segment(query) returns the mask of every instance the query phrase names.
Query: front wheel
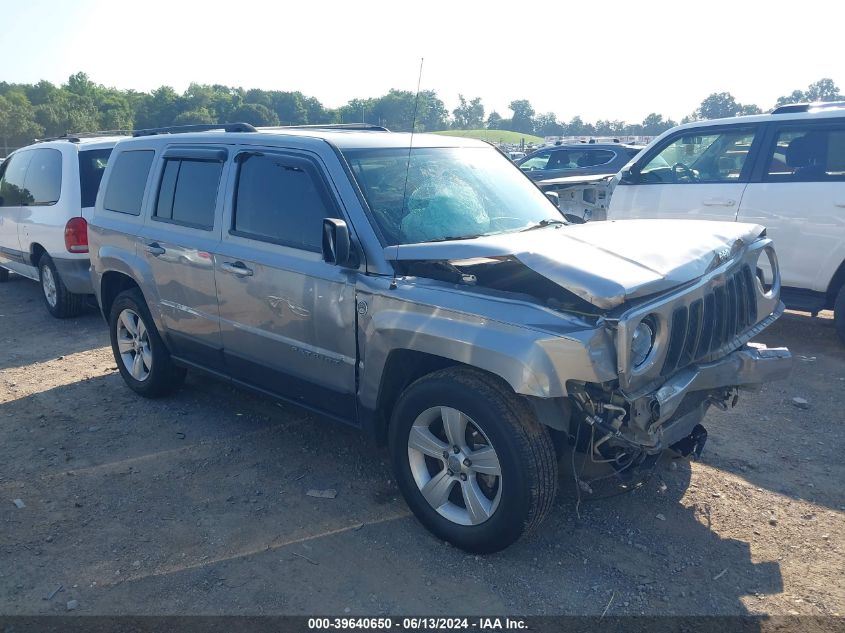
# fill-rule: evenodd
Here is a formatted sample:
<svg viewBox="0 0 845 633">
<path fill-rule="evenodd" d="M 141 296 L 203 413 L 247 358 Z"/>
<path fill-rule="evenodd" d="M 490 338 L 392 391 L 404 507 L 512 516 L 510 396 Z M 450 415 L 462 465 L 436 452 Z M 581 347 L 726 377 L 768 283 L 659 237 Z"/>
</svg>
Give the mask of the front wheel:
<svg viewBox="0 0 845 633">
<path fill-rule="evenodd" d="M 127 385 L 135 392 L 146 397 L 158 397 L 168 394 L 180 386 L 185 378 L 186 370 L 175 365 L 155 326 L 142 295 L 138 289 L 130 289 L 119 294 L 112 305 L 109 318 L 112 350 L 120 373 Z"/>
<path fill-rule="evenodd" d="M 553 444 L 545 427 L 540 424 L 527 404 L 498 379 L 471 368 L 453 367 L 423 377 L 406 389 L 395 407 L 390 427 L 390 445 L 397 482 L 410 508 L 421 522 L 436 535 L 467 551 L 487 554 L 503 549 L 538 526 L 551 507 L 557 488 L 557 464 Z"/>
</svg>

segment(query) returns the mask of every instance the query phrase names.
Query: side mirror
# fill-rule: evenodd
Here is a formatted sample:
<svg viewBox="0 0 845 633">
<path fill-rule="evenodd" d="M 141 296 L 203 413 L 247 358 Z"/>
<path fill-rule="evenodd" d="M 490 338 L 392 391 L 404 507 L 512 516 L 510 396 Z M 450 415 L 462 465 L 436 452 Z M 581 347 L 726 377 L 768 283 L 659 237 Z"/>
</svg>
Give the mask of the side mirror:
<svg viewBox="0 0 845 633">
<path fill-rule="evenodd" d="M 351 255 L 352 253 L 349 229 L 345 221 L 334 218 L 323 218 L 322 252 L 323 260 L 328 263 L 344 266 L 350 264 Z"/>
<path fill-rule="evenodd" d="M 638 165 L 634 164 L 628 169 L 622 171 L 620 181 L 626 184 L 635 184 L 639 182 L 641 173 Z"/>
<path fill-rule="evenodd" d="M 556 208 L 559 208 L 559 194 L 555 191 L 546 191 L 545 194 L 548 199 L 554 204 Z"/>
</svg>

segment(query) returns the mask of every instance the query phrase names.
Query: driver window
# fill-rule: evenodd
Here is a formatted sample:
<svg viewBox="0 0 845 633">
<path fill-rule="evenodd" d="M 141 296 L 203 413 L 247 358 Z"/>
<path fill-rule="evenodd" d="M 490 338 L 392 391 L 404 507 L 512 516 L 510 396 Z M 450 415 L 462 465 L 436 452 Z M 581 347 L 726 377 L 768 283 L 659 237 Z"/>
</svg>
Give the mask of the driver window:
<svg viewBox="0 0 845 633">
<path fill-rule="evenodd" d="M 546 169 L 551 155 L 550 151 L 537 153 L 521 163 L 520 168 L 525 171 L 541 170 Z"/>
<path fill-rule="evenodd" d="M 705 134 L 692 132 L 674 139 L 646 164 L 641 171 L 641 182 L 646 183 L 679 184 L 702 183 L 735 182 L 739 181 L 754 137 L 754 130 L 743 129 L 728 132 Z"/>
</svg>

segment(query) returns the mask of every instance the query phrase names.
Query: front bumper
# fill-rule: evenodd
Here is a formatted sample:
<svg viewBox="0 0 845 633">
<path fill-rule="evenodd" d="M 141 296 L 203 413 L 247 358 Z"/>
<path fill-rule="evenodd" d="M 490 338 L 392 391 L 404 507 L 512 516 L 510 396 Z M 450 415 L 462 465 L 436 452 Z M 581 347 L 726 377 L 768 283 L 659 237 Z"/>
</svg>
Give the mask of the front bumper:
<svg viewBox="0 0 845 633">
<path fill-rule="evenodd" d="M 716 361 L 690 366 L 679 372 L 655 391 L 631 402 L 629 428 L 634 440 L 645 448 L 662 449 L 688 436 L 704 416 L 707 409 L 714 404 L 721 407 L 732 406 L 735 402 L 735 388 L 745 388 L 788 377 L 792 367 L 792 355 L 787 348 L 769 348 L 761 344 L 750 343 Z"/>
</svg>

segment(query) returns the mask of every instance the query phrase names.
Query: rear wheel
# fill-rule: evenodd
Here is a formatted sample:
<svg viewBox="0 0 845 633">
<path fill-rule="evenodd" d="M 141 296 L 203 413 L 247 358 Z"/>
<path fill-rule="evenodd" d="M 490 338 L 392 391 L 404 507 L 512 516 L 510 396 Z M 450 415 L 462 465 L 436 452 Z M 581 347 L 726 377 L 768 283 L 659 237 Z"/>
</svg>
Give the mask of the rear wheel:
<svg viewBox="0 0 845 633">
<path fill-rule="evenodd" d="M 46 253 L 41 256 L 38 265 L 42 294 L 47 308 L 51 315 L 57 318 L 68 318 L 77 316 L 85 310 L 85 296 L 72 293 L 68 291 L 58 272 L 52 259 Z"/>
<path fill-rule="evenodd" d="M 835 328 L 842 342 L 845 343 L 845 284 L 839 290 L 834 306 L 834 322 Z"/>
<path fill-rule="evenodd" d="M 414 514 L 434 534 L 467 551 L 485 553 L 501 550 L 535 528 L 548 512 L 556 494 L 557 463 L 553 446 L 547 430 L 536 419 L 528 405 L 499 380 L 471 368 L 453 367 L 423 377 L 405 390 L 395 407 L 390 428 L 391 451 L 398 484 Z"/>
<path fill-rule="evenodd" d="M 187 370 L 175 365 L 155 326 L 142 295 L 136 287 L 119 294 L 112 305 L 109 318 L 112 349 L 120 373 L 127 385 L 135 392 L 146 397 L 159 397 L 172 392 L 183 383 Z"/>
</svg>

